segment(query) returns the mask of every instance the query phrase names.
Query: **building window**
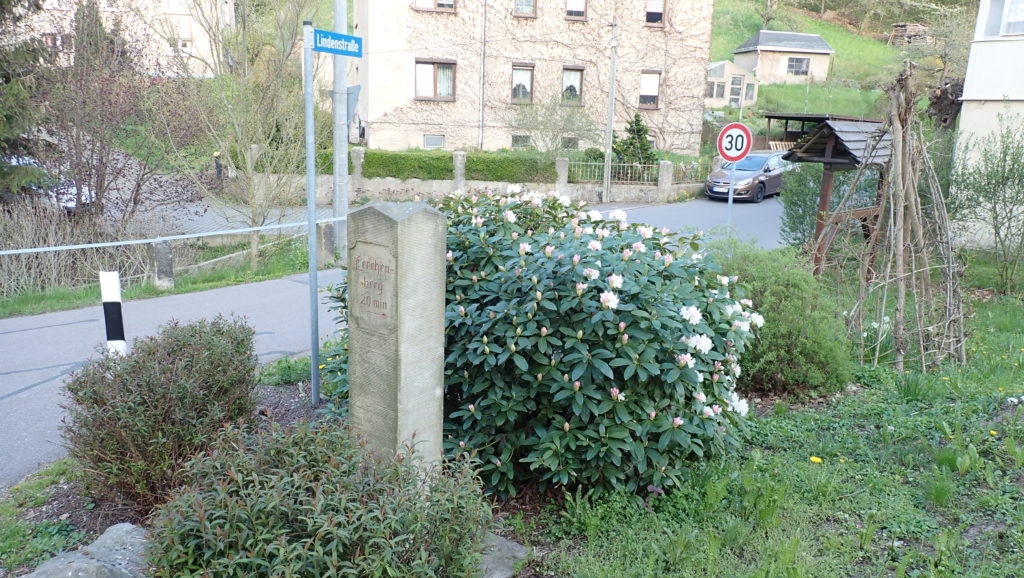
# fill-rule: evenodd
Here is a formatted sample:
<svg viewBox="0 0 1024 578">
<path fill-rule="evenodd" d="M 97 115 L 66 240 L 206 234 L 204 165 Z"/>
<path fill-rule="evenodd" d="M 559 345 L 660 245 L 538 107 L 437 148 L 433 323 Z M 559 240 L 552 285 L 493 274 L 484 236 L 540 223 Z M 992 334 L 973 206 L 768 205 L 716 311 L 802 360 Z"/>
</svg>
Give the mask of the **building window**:
<svg viewBox="0 0 1024 578">
<path fill-rule="evenodd" d="M 806 76 L 809 74 L 810 58 L 791 57 L 788 59 L 787 70 L 787 74 L 795 76 Z"/>
<path fill-rule="evenodd" d="M 756 99 L 756 84 L 752 82 L 748 82 L 745 87 L 745 93 L 744 100 L 752 102 Z"/>
<path fill-rule="evenodd" d="M 1002 22 L 1002 34 L 1010 35 L 1013 34 L 1024 34 L 1024 0 L 1006 0 Z"/>
<path fill-rule="evenodd" d="M 562 102 L 570 104 L 582 104 L 582 78 L 583 70 L 578 68 L 565 68 L 563 71 L 563 79 Z"/>
<path fill-rule="evenodd" d="M 168 40 L 172 53 L 175 54 L 191 55 L 193 45 L 191 39 L 177 38 L 172 38 Z"/>
<path fill-rule="evenodd" d="M 714 98 L 719 99 L 724 98 L 725 94 L 725 82 L 715 82 L 715 89 Z"/>
<path fill-rule="evenodd" d="M 576 137 L 562 137 L 561 142 L 561 148 L 565 150 L 579 150 L 580 139 Z"/>
<path fill-rule="evenodd" d="M 515 16 L 536 17 L 536 0 L 515 0 L 513 15 Z"/>
<path fill-rule="evenodd" d="M 428 150 L 437 149 L 443 149 L 445 145 L 445 135 L 437 135 L 423 134 L 423 148 Z"/>
<path fill-rule="evenodd" d="M 523 149 L 532 147 L 532 138 L 528 135 L 512 135 L 512 149 Z"/>
<path fill-rule="evenodd" d="M 66 34 L 45 33 L 40 36 L 44 45 L 53 52 L 68 52 L 72 50 L 73 44 L 72 35 Z"/>
<path fill-rule="evenodd" d="M 454 13 L 455 9 L 455 0 L 415 0 L 414 6 L 418 9 L 427 10 L 449 11 Z"/>
<path fill-rule="evenodd" d="M 533 90 L 533 66 L 513 66 L 512 73 L 512 102 L 516 104 L 528 104 L 532 102 Z"/>
<path fill-rule="evenodd" d="M 660 80 L 661 73 L 656 72 L 642 72 L 640 78 L 640 91 L 639 104 L 640 108 L 657 109 L 659 104 Z"/>
<path fill-rule="evenodd" d="M 730 106 L 735 107 L 739 107 L 741 104 L 741 99 L 743 88 L 744 76 L 735 75 L 730 78 Z"/>
<path fill-rule="evenodd" d="M 706 82 L 706 87 L 705 98 L 714 98 L 715 82 Z"/>
<path fill-rule="evenodd" d="M 566 18 L 571 19 L 582 20 L 586 18 L 586 8 L 587 0 L 566 0 Z"/>
<path fill-rule="evenodd" d="M 451 62 L 423 61 L 417 60 L 416 65 L 416 98 L 421 99 L 440 100 L 455 101 L 455 63 Z"/>
<path fill-rule="evenodd" d="M 665 22 L 664 17 L 664 10 L 665 0 L 646 0 L 646 24 L 653 26 L 664 26 Z"/>
</svg>

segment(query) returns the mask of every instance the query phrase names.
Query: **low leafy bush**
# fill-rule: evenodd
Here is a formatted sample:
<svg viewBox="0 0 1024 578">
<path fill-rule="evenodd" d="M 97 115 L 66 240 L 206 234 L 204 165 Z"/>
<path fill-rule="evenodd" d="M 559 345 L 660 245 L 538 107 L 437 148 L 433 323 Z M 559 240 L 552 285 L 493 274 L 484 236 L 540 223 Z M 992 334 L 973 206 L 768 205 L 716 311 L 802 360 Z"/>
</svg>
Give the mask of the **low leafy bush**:
<svg viewBox="0 0 1024 578">
<path fill-rule="evenodd" d="M 514 483 L 535 479 L 542 485 L 583 486 L 602 491 L 674 486 L 687 461 L 737 449 L 747 404 L 733 392 L 741 358 L 761 321 L 735 283 L 703 255 L 697 238 L 675 238 L 646 226 L 626 225 L 623 214 L 578 213 L 566 198 L 532 193 L 520 195 L 451 196 L 441 204 L 449 219 L 446 327 L 446 449 L 456 454 L 472 451 L 481 461 L 481 475 L 487 486 L 501 493 L 514 493 Z"/>
<path fill-rule="evenodd" d="M 477 571 L 483 533 L 490 524 L 491 511 L 480 490 L 471 463 L 465 460 L 426 471 L 404 454 L 391 461 L 376 460 L 349 431 L 327 424 L 304 425 L 288 430 L 276 427 L 248 435 L 235 426 L 225 429 L 210 452 L 189 463 L 185 473 L 191 484 L 157 512 L 152 524 L 150 559 L 155 576 L 471 576 Z"/>
<path fill-rule="evenodd" d="M 448 180 L 453 179 L 454 173 L 454 164 L 451 151 L 389 151 L 369 149 L 364 155 L 363 174 L 365 178 L 391 177 L 401 179 Z"/>
<path fill-rule="evenodd" d="M 509 183 L 554 183 L 557 179 L 554 161 L 550 158 L 536 153 L 469 153 L 466 159 L 466 180 L 494 181 Z"/>
<path fill-rule="evenodd" d="M 180 466 L 202 449 L 225 422 L 249 415 L 254 407 L 251 397 L 257 365 L 253 347 L 254 330 L 242 320 L 219 318 L 182 324 L 174 321 L 162 327 L 157 335 L 135 340 L 127 356 L 108 355 L 90 363 L 70 379 L 67 385 L 66 419 L 63 428 L 70 455 L 83 464 L 83 475 L 91 491 L 101 494 L 112 493 L 134 501 L 143 512 L 164 501 L 181 480 Z"/>
<path fill-rule="evenodd" d="M 852 381 L 853 365 L 845 326 L 835 303 L 811 271 L 809 262 L 792 247 L 767 251 L 739 242 L 722 242 L 714 247 L 714 253 L 728 270 L 735 273 L 757 298 L 757 307 L 769 322 L 759 334 L 759 338 L 747 351 L 744 357 L 744 383 L 753 388 L 764 391 L 787 392 L 806 390 L 825 392 L 838 391 Z"/>
</svg>

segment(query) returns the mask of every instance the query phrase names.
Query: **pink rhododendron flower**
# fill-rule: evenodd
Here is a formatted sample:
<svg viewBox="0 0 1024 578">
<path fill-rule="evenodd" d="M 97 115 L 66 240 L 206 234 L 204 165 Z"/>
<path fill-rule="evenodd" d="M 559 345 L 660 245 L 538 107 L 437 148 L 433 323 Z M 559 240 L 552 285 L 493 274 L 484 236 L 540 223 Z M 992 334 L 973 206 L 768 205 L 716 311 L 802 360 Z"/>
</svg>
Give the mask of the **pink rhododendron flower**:
<svg viewBox="0 0 1024 578">
<path fill-rule="evenodd" d="M 670 254 L 666 254 L 664 257 L 664 261 L 666 266 L 670 265 L 674 260 L 673 256 Z"/>
<path fill-rule="evenodd" d="M 587 287 L 589 287 L 587 283 L 578 282 L 577 284 L 576 282 L 576 291 L 578 296 L 582 296 L 582 294 Z"/>
<path fill-rule="evenodd" d="M 609 390 L 611 398 L 615 399 L 619 396 L 620 392 L 621 391 L 617 388 L 614 387 Z"/>
<path fill-rule="evenodd" d="M 596 233 L 599 239 L 603 239 L 611 234 L 610 230 L 606 228 L 598 228 L 597 230 L 596 228 Z"/>
<path fill-rule="evenodd" d="M 517 232 L 512 232 L 511 237 L 513 240 L 517 240 L 519 237 L 519 233 Z"/>
<path fill-rule="evenodd" d="M 633 243 L 632 248 L 637 253 L 646 253 L 647 249 L 646 245 L 640 241 Z"/>
<path fill-rule="evenodd" d="M 545 247 L 544 252 L 547 257 L 550 257 L 555 249 L 555 247 L 550 245 L 549 245 Z"/>
<path fill-rule="evenodd" d="M 574 266 L 579 264 L 581 258 L 580 255 L 576 254 L 575 253 L 572 259 Z"/>
<path fill-rule="evenodd" d="M 583 275 L 586 279 L 593 280 L 597 279 L 599 275 L 599 271 L 595 269 L 591 268 L 585 268 L 583 271 Z"/>
<path fill-rule="evenodd" d="M 705 406 L 702 411 L 702 413 L 703 417 L 708 418 L 714 415 L 714 410 L 710 407 Z"/>
<path fill-rule="evenodd" d="M 677 428 L 681 426 L 684 422 L 682 418 L 677 416 L 673 418 L 672 423 L 673 427 Z"/>
<path fill-rule="evenodd" d="M 622 287 L 623 279 L 621 275 L 613 274 L 607 277 L 607 281 L 610 288 L 614 289 L 618 289 Z"/>
<path fill-rule="evenodd" d="M 508 222 L 513 223 L 517 222 L 517 218 L 515 214 L 512 210 L 505 210 L 503 214 L 504 219 Z"/>
<path fill-rule="evenodd" d="M 722 413 L 722 407 L 716 404 L 711 406 L 711 407 L 713 411 L 716 415 Z"/>
<path fill-rule="evenodd" d="M 593 251 L 599 251 L 602 249 L 602 245 L 599 241 L 595 240 L 591 240 L 588 244 L 588 249 L 592 250 Z"/>
<path fill-rule="evenodd" d="M 694 393 L 694 399 L 699 402 L 701 403 L 705 403 L 706 401 L 706 396 L 702 391 L 698 391 Z"/>
<path fill-rule="evenodd" d="M 643 226 L 637 226 L 637 230 L 643 239 L 648 239 L 653 235 L 654 231 L 653 227 Z"/>
<path fill-rule="evenodd" d="M 628 260 L 632 255 L 632 251 L 628 248 L 623 250 L 622 255 L 622 260 Z"/>
<path fill-rule="evenodd" d="M 519 254 L 522 255 L 532 252 L 532 248 L 530 244 L 523 242 L 525 243 L 520 243 L 519 248 Z"/>
<path fill-rule="evenodd" d="M 685 366 L 689 368 L 693 367 L 695 362 L 694 358 L 690 354 L 686 353 L 677 356 L 677 361 L 680 366 Z"/>
</svg>

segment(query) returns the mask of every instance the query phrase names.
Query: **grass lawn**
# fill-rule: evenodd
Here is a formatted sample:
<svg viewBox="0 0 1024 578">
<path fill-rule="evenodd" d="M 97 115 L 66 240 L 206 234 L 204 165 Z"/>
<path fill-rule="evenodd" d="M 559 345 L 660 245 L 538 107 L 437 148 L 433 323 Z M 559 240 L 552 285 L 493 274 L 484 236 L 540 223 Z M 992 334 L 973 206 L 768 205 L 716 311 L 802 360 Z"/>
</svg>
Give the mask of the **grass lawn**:
<svg viewBox="0 0 1024 578">
<path fill-rule="evenodd" d="M 161 290 L 149 283 L 126 286 L 123 291 L 123 300 L 141 299 L 200 291 L 238 284 L 256 282 L 308 271 L 308 253 L 303 240 L 271 246 L 261 251 L 261 262 L 255 271 L 245 263 L 176 277 L 174 290 Z M 26 293 L 0 299 L 0 318 L 22 315 L 30 315 L 96 305 L 100 303 L 98 284 L 74 289 L 61 288 L 42 293 Z M 210 247 L 200 260 L 211 259 L 222 256 L 231 251 L 223 247 Z"/>
<path fill-rule="evenodd" d="M 1024 395 L 1024 312 L 1018 299 L 1006 298 L 976 304 L 968 366 L 928 375 L 863 371 L 858 389 L 827 400 L 799 403 L 779 399 L 761 410 L 763 416 L 752 420 L 747 449 L 741 455 L 692 468 L 683 487 L 664 495 L 650 494 L 647 506 L 625 496 L 594 500 L 581 496 L 568 499 L 564 511 L 548 510 L 546 515 L 530 521 L 516 520 L 523 537 L 540 536 L 555 548 L 536 567 L 559 576 L 876 576 L 888 575 L 1024 576 L 1024 503 L 1019 499 L 1024 482 L 1024 405 L 1007 401 Z"/>
</svg>

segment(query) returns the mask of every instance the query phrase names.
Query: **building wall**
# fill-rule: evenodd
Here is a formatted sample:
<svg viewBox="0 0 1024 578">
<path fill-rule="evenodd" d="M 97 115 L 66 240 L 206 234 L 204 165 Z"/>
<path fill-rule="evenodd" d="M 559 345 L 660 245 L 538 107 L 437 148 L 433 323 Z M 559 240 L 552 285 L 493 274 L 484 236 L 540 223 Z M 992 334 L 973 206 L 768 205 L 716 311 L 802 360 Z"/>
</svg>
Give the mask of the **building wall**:
<svg viewBox="0 0 1024 578">
<path fill-rule="evenodd" d="M 1003 0 L 982 0 L 979 9 L 975 34 L 971 45 L 962 99 L 963 105 L 958 124 L 958 141 L 962 151 L 968 142 L 978 139 L 999 131 L 1005 121 L 1014 120 L 1024 126 L 1024 75 L 1006 72 L 1008 63 L 1018 63 L 1024 60 L 1024 33 L 1007 33 L 1003 26 Z"/>
<path fill-rule="evenodd" d="M 185 62 L 191 75 L 212 75 L 215 55 L 206 26 L 229 26 L 233 24 L 234 0 L 96 0 L 105 24 L 111 30 L 115 30 L 138 49 L 144 61 L 143 68 L 153 74 L 181 74 L 179 63 Z M 75 11 L 81 2 L 77 0 L 45 0 L 40 11 L 32 15 L 18 32 L 21 36 L 50 38 L 71 35 Z M 66 45 L 65 50 L 69 59 L 72 48 Z"/>
<path fill-rule="evenodd" d="M 758 88 L 758 81 L 753 75 L 733 62 L 725 61 L 717 76 L 713 75 L 709 68 L 707 80 L 707 86 L 705 94 L 705 107 L 710 108 L 720 108 L 737 105 L 731 95 L 733 77 L 743 77 L 740 87 L 740 105 L 744 107 L 750 106 L 756 103 Z"/>
<path fill-rule="evenodd" d="M 752 72 L 761 84 L 802 84 L 826 81 L 830 72 L 831 55 L 823 54 L 788 52 L 770 52 L 762 51 L 741 53 L 734 56 L 734 62 L 741 67 Z M 800 58 L 810 58 L 810 65 L 809 74 L 802 76 L 787 74 L 789 57 Z"/>
<path fill-rule="evenodd" d="M 538 0 L 536 17 L 523 18 L 512 15 L 514 0 L 479 2 L 458 0 L 455 13 L 414 8 L 414 3 L 423 0 L 356 0 L 356 34 L 364 37 L 364 58 L 356 65 L 358 80 L 364 87 L 357 114 L 366 127 L 367 146 L 396 150 L 423 146 L 423 134 L 445 135 L 444 149 L 480 147 L 489 150 L 512 147 L 512 132 L 507 124 L 517 105 L 512 103 L 512 63 L 533 65 L 533 103 L 544 103 L 561 97 L 563 66 L 583 69 L 582 105 L 597 127 L 605 125 L 608 88 L 611 21 L 618 20 L 618 51 L 616 91 L 616 130 L 622 131 L 626 120 L 639 110 L 660 148 L 694 154 L 699 147 L 705 76 L 710 40 L 712 0 L 667 0 L 664 26 L 646 26 L 644 2 L 626 4 L 615 0 L 588 0 L 586 20 L 566 20 L 564 0 Z M 451 103 L 415 99 L 415 66 L 418 59 L 439 59 L 456 63 L 456 97 Z M 641 71 L 660 71 L 659 106 L 654 110 L 638 109 Z M 603 135 L 579 146 L 602 146 Z M 482 37 L 486 36 L 486 58 L 481 58 Z M 481 60 L 485 68 L 481 84 Z"/>
</svg>

